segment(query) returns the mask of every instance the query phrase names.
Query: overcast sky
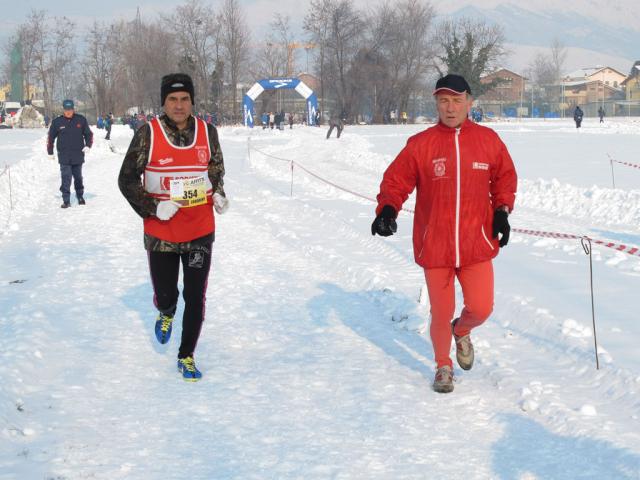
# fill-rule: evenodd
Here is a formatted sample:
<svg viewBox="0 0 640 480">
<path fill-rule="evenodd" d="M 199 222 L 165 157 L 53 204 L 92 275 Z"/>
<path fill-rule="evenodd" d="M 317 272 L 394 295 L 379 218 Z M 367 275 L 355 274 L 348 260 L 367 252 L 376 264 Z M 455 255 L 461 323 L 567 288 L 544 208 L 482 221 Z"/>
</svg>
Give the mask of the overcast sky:
<svg viewBox="0 0 640 480">
<path fill-rule="evenodd" d="M 43 10 L 54 16 L 64 16 L 68 17 L 80 25 L 90 25 L 94 20 L 101 21 L 110 21 L 114 19 L 132 19 L 135 15 L 138 6 L 144 19 L 152 19 L 157 17 L 157 13 L 168 13 L 181 3 L 174 0 L 141 0 L 137 2 L 129 0 L 110 0 L 97 2 L 82 0 L 58 0 L 54 2 L 47 0 L 27 0 L 27 1 L 12 3 L 11 8 L 2 8 L 1 16 L 4 24 L 10 32 L 22 22 L 32 9 Z M 247 22 L 252 30 L 257 30 L 268 23 L 275 12 L 283 13 L 293 12 L 302 19 L 310 0 L 240 0 L 240 4 L 245 8 Z M 223 4 L 221 0 L 204 1 L 217 9 Z M 356 0 L 355 5 L 365 5 L 367 0 Z M 7 0 L 1 0 L 0 5 L 4 4 Z M 290 14 L 293 20 L 294 15 Z"/>
</svg>

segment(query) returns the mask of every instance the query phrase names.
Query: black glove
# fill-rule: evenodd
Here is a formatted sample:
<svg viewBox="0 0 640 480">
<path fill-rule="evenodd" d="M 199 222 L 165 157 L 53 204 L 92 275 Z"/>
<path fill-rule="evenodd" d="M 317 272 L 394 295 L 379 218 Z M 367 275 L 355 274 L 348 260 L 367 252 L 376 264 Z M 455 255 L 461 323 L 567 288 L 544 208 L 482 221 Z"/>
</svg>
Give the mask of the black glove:
<svg viewBox="0 0 640 480">
<path fill-rule="evenodd" d="M 505 210 L 499 209 L 494 212 L 493 225 L 493 238 L 497 238 L 499 233 L 503 234 L 502 235 L 499 241 L 499 246 L 502 247 L 506 246 L 508 242 L 510 233 L 510 226 L 508 220 L 508 214 Z"/>
<path fill-rule="evenodd" d="M 395 220 L 397 213 L 393 207 L 389 205 L 385 205 L 378 216 L 375 219 L 371 226 L 372 235 L 378 234 L 378 235 L 386 237 L 392 235 L 397 231 L 397 225 Z"/>
</svg>

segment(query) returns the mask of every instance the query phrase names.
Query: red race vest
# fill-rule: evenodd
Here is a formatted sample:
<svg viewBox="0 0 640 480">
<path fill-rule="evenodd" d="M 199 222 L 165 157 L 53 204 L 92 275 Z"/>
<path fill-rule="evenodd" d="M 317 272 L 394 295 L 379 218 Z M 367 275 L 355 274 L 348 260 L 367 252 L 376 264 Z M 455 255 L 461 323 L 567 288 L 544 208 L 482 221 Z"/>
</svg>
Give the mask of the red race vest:
<svg viewBox="0 0 640 480">
<path fill-rule="evenodd" d="M 191 145 L 183 147 L 176 146 L 171 143 L 158 119 L 154 118 L 149 123 L 151 130 L 151 140 L 149 158 L 144 174 L 144 187 L 147 192 L 159 200 L 170 200 L 170 180 L 204 177 L 206 185 L 206 204 L 189 207 L 181 207 L 169 221 L 162 221 L 154 216 L 144 218 L 144 232 L 154 237 L 174 243 L 187 242 L 212 233 L 215 228 L 213 209 L 213 188 L 208 176 L 208 164 L 211 156 L 207 126 L 203 121 L 195 118 L 195 129 L 194 140 Z"/>
</svg>

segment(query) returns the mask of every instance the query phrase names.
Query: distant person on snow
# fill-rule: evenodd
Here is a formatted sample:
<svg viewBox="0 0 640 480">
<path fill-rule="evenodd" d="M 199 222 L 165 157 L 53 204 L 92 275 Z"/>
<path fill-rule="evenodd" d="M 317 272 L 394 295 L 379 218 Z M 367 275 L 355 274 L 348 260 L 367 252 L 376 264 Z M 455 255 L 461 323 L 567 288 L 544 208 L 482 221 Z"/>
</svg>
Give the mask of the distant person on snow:
<svg viewBox="0 0 640 480">
<path fill-rule="evenodd" d="M 603 107 L 601 105 L 598 110 L 598 112 L 600 123 L 603 123 L 604 121 L 605 111 Z"/>
<path fill-rule="evenodd" d="M 513 209 L 517 184 L 517 177 L 513 162 L 504 144 L 494 131 L 470 121 L 468 117 L 473 101 L 469 85 L 462 76 L 450 74 L 438 80 L 434 91 L 439 119 L 439 124 L 413 136 L 384 173 L 377 199 L 376 217 L 371 227 L 372 235 L 390 236 L 397 231 L 396 216 L 411 192 L 417 187 L 413 232 L 414 261 L 424 268 L 430 303 L 431 322 L 430 334 L 435 356 L 436 372 L 433 387 L 436 392 L 447 393 L 454 389 L 453 365 L 449 355 L 452 337 L 455 341 L 457 362 L 462 369 L 469 370 L 473 366 L 474 352 L 469 333 L 484 322 L 492 312 L 494 299 L 494 278 L 492 260 L 508 242 L 510 231 L 508 216 Z M 452 321 L 455 310 L 455 277 L 462 287 L 464 306 L 459 317 Z"/>
<path fill-rule="evenodd" d="M 156 339 L 162 344 L 169 342 L 179 294 L 178 287 L 180 263 L 183 267 L 183 295 L 185 303 L 182 325 L 182 336 L 178 354 L 178 368 L 185 381 L 198 381 L 202 376 L 194 361 L 194 353 L 204 318 L 205 302 L 215 230 L 214 210 L 221 215 L 229 207 L 223 187 L 224 164 L 216 127 L 192 116 L 194 88 L 191 78 L 187 74 L 177 73 L 164 76 L 161 82 L 161 103 L 165 114 L 151 120 L 136 131 L 124 159 L 118 179 L 119 188 L 136 213 L 144 220 L 144 244 L 147 251 L 155 304 L 159 312 L 155 325 Z"/>
<path fill-rule="evenodd" d="M 63 101 L 63 115 L 59 116 L 53 120 L 48 132 L 47 151 L 50 158 L 54 160 L 54 143 L 57 139 L 56 147 L 61 175 L 61 184 L 60 189 L 63 201 L 61 208 L 67 208 L 71 206 L 70 199 L 70 190 L 72 177 L 74 182 L 74 188 L 79 205 L 85 205 L 82 166 L 93 142 L 93 136 L 85 116 L 75 113 L 73 101 L 68 99 Z"/>
<path fill-rule="evenodd" d="M 334 128 L 336 128 L 337 132 L 337 138 L 340 138 L 341 133 L 344 127 L 343 119 L 343 115 L 337 115 L 333 114 L 330 119 L 330 127 L 325 138 L 328 140 Z"/>
<path fill-rule="evenodd" d="M 576 106 L 575 110 L 574 111 L 574 120 L 576 124 L 576 129 L 580 129 L 584 114 L 582 110 L 579 106 Z"/>
<path fill-rule="evenodd" d="M 104 122 L 104 127 L 106 131 L 106 135 L 105 138 L 106 140 L 110 140 L 111 131 L 114 119 L 113 115 L 111 112 L 105 117 Z"/>
</svg>

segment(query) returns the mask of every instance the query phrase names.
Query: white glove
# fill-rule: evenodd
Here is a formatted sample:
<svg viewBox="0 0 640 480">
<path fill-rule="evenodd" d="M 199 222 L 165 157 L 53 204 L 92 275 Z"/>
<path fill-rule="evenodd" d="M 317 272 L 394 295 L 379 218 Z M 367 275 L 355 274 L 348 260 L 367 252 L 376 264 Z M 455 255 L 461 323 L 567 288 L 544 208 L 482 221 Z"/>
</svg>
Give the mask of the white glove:
<svg viewBox="0 0 640 480">
<path fill-rule="evenodd" d="M 84 146 L 86 147 L 83 147 L 82 151 L 85 155 L 89 153 L 91 149 L 89 146 Z"/>
<path fill-rule="evenodd" d="M 50 160 L 55 160 L 55 155 L 53 154 L 49 155 L 47 155 Z"/>
<path fill-rule="evenodd" d="M 159 202 L 157 206 L 156 213 L 157 218 L 163 221 L 166 221 L 170 219 L 176 214 L 180 207 L 179 203 L 169 200 L 164 200 Z"/>
<path fill-rule="evenodd" d="M 223 196 L 218 193 L 214 193 L 213 198 L 215 211 L 219 214 L 224 214 L 228 210 L 229 206 L 229 200 Z"/>
</svg>

